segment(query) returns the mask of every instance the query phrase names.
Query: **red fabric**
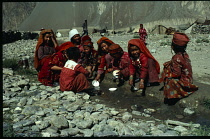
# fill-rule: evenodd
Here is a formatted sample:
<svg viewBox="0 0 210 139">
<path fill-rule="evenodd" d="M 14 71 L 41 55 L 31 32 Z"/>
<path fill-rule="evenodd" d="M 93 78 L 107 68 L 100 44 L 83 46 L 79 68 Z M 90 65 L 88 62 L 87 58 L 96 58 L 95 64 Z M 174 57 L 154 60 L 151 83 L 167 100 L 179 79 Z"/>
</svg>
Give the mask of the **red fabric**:
<svg viewBox="0 0 210 139">
<path fill-rule="evenodd" d="M 77 63 L 70 60 L 68 60 L 65 65 L 61 72 L 60 77 L 60 81 L 59 79 L 60 85 L 60 90 L 63 91 L 70 91 L 79 92 L 85 89 L 89 88 L 89 83 L 86 77 L 87 76 L 89 72 L 85 69 L 84 68 L 81 64 L 77 64 Z"/>
<path fill-rule="evenodd" d="M 117 60 L 113 58 L 110 58 L 107 54 L 105 57 L 107 70 L 109 68 L 113 68 L 113 70 L 120 70 L 120 74 L 122 74 L 124 78 L 130 77 L 129 76 L 129 70 L 130 60 L 129 56 L 127 52 L 124 52 L 121 58 L 119 59 L 121 60 Z"/>
<path fill-rule="evenodd" d="M 145 54 L 147 57 L 153 59 L 155 62 L 155 68 L 158 74 L 160 73 L 160 66 L 158 62 L 152 55 L 144 43 L 144 42 L 139 39 L 131 39 L 128 43 L 128 51 L 129 53 L 130 45 L 134 45 L 139 47 L 141 52 Z"/>
<path fill-rule="evenodd" d="M 109 53 L 116 53 L 122 51 L 120 50 L 124 50 L 117 44 L 113 44 L 109 46 Z"/>
<path fill-rule="evenodd" d="M 148 72 L 148 58 L 144 53 L 140 53 L 140 56 L 139 61 L 135 61 L 131 59 L 129 60 L 131 60 L 131 64 L 129 65 L 129 69 L 130 75 L 134 75 L 135 74 L 137 69 L 141 70 L 140 71 L 139 75 L 140 77 L 138 78 L 142 79 L 146 79 Z"/>
<path fill-rule="evenodd" d="M 185 46 L 189 41 L 189 39 L 187 35 L 183 33 L 175 32 L 177 33 L 174 33 L 172 41 L 174 43 L 177 45 L 181 46 Z"/>
<path fill-rule="evenodd" d="M 112 44 L 114 44 L 114 42 L 106 37 L 104 37 L 100 38 L 97 42 L 98 46 L 102 41 L 106 41 Z"/>
<path fill-rule="evenodd" d="M 145 28 L 141 29 L 140 27 L 139 31 L 140 39 L 145 42 L 146 42 L 146 39 L 147 33 Z"/>
<path fill-rule="evenodd" d="M 74 47 L 74 44 L 72 42 L 68 41 L 69 42 L 66 42 L 62 44 L 58 47 L 55 49 L 58 51 L 62 51 L 67 49 L 71 47 Z"/>
<path fill-rule="evenodd" d="M 47 59 L 46 60 L 43 65 L 39 73 L 38 74 L 38 80 L 43 84 L 47 86 L 52 86 L 54 82 L 59 80 L 60 75 L 60 71 L 50 69 L 52 68 L 50 67 L 56 66 L 54 65 L 61 67 L 63 67 L 67 59 L 65 58 L 61 52 L 58 52 L 53 55 L 52 56 L 51 58 Z"/>
<path fill-rule="evenodd" d="M 87 41 L 91 41 L 91 39 L 87 34 L 85 37 L 84 35 L 81 39 L 81 45 L 82 45 Z"/>
<path fill-rule="evenodd" d="M 166 62 L 162 65 L 164 65 L 164 67 L 161 79 L 160 77 L 160 82 L 164 82 L 164 92 L 165 98 L 180 98 L 185 97 L 193 93 L 197 90 L 198 90 L 198 86 L 197 86 L 191 83 L 193 83 L 192 73 L 192 69 L 189 57 L 187 53 L 185 51 L 183 54 L 180 52 L 178 53 L 172 57 L 171 61 Z"/>
</svg>

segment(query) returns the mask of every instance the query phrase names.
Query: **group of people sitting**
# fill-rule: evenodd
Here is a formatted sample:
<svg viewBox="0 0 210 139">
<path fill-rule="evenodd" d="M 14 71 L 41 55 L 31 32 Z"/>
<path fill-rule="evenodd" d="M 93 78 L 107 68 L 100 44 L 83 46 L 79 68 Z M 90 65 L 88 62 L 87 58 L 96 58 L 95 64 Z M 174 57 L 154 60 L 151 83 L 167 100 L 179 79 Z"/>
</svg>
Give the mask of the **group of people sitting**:
<svg viewBox="0 0 210 139">
<path fill-rule="evenodd" d="M 115 73 L 113 80 L 115 83 L 117 80 L 119 86 L 123 85 L 127 80 L 130 85 L 132 91 L 138 91 L 140 90 L 144 92 L 146 87 L 160 84 L 162 81 L 164 84 L 164 94 L 166 100 L 179 99 L 189 95 L 199 88 L 192 83 L 192 70 L 189 57 L 185 50 L 189 41 L 189 39 L 186 34 L 180 33 L 175 33 L 172 42 L 172 49 L 174 50 L 175 54 L 170 61 L 164 63 L 164 68 L 160 78 L 159 79 L 160 69 L 159 62 L 155 59 L 147 48 L 144 42 L 140 39 L 132 39 L 128 41 L 127 52 L 123 51 L 122 47 L 106 37 L 101 37 L 97 42 L 97 50 L 94 48 L 92 40 L 88 35 L 81 37 L 79 33 L 76 29 L 72 29 L 69 33 L 69 41 L 64 43 L 59 46 L 54 33 L 52 29 L 43 29 L 40 33 L 37 45 L 36 46 L 34 64 L 35 68 L 38 72 L 38 80 L 43 84 L 47 86 L 55 86 L 60 85 L 60 91 L 86 92 L 91 89 L 90 77 L 99 82 L 102 82 L 107 73 Z"/>
</svg>

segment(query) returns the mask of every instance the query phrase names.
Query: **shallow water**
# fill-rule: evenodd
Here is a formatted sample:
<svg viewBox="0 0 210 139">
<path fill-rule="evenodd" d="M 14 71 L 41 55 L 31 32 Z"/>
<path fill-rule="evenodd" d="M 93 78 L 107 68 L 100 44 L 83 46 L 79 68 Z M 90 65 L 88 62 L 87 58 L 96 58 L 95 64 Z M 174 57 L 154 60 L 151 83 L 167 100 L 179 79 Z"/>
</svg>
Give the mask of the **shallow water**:
<svg viewBox="0 0 210 139">
<path fill-rule="evenodd" d="M 189 122 L 198 123 L 202 125 L 206 125 L 206 126 L 210 127 L 210 116 L 206 113 L 196 113 L 192 115 L 186 115 L 184 112 L 184 108 L 182 108 L 178 105 L 174 105 L 170 106 L 163 103 L 163 98 L 162 93 L 164 92 L 158 91 L 157 92 L 156 97 L 152 96 L 149 95 L 149 92 L 152 88 L 154 91 L 154 88 L 150 87 L 146 90 L 145 96 L 139 95 L 141 96 L 138 96 L 133 92 L 130 90 L 130 86 L 129 86 L 126 81 L 124 86 L 119 87 L 118 88 L 116 83 L 112 82 L 109 77 L 109 81 L 105 80 L 100 84 L 100 87 L 103 92 L 100 96 L 93 96 L 92 99 L 99 99 L 101 103 L 105 104 L 110 107 L 124 109 L 128 109 L 126 110 L 130 112 L 132 111 L 131 106 L 136 105 L 137 107 L 136 111 L 144 112 L 143 110 L 147 108 L 151 108 L 156 110 L 155 112 L 150 115 L 157 119 L 164 120 L 170 119 L 171 120 L 175 120 L 188 123 Z M 116 91 L 109 91 L 108 89 L 112 87 L 117 87 Z M 161 88 L 161 86 L 155 86 L 155 90 L 157 90 Z M 141 119 L 146 117 L 134 116 L 141 118 Z M 156 98 L 158 97 L 162 97 L 162 98 Z"/>
</svg>

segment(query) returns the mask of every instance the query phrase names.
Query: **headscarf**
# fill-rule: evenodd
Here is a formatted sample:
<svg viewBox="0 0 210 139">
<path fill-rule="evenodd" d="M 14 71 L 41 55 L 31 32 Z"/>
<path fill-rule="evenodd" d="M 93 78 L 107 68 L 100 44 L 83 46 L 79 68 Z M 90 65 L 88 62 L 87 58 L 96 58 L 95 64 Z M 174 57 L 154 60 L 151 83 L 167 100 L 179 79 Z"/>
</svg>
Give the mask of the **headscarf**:
<svg viewBox="0 0 210 139">
<path fill-rule="evenodd" d="M 186 47 L 186 46 L 189 41 L 189 39 L 187 35 L 183 33 L 176 32 L 176 34 L 175 32 L 173 36 L 172 43 L 173 43 L 177 45 L 182 47 Z"/>
<path fill-rule="evenodd" d="M 36 47 L 35 51 L 34 64 L 35 69 L 38 69 L 39 65 L 38 52 L 39 47 L 44 43 L 44 34 L 48 32 L 52 33 L 53 35 L 53 37 L 57 44 L 58 44 L 56 39 L 55 36 L 55 35 L 52 29 L 43 29 L 40 33 Z"/>
<path fill-rule="evenodd" d="M 158 73 L 159 75 L 160 71 L 160 66 L 158 62 L 152 55 L 142 40 L 138 39 L 131 39 L 128 43 L 128 48 L 129 58 L 130 56 L 131 55 L 129 49 L 130 51 L 130 46 L 133 45 L 138 46 L 141 52 L 143 53 L 149 58 L 153 59 L 155 61 L 155 65 L 157 66 L 155 66 Z"/>
<path fill-rule="evenodd" d="M 81 37 L 81 45 L 83 45 L 83 43 L 87 41 L 91 41 L 91 39 L 88 35 L 84 35 L 86 36 Z"/>
<path fill-rule="evenodd" d="M 60 45 L 57 49 L 58 52 L 60 52 L 67 49 L 71 47 L 74 47 L 74 44 L 72 42 L 68 41 L 69 42 L 66 42 Z"/>
<path fill-rule="evenodd" d="M 87 46 L 91 48 L 93 48 L 93 42 L 89 41 L 87 41 L 83 43 L 83 46 Z"/>
<path fill-rule="evenodd" d="M 113 44 L 115 43 L 106 37 L 103 37 L 101 38 L 97 41 L 97 43 L 99 46 L 101 42 L 104 41 L 108 42 L 112 44 Z"/>
<path fill-rule="evenodd" d="M 109 53 L 115 53 L 119 52 L 123 50 L 118 44 L 113 44 L 109 46 Z"/>
<path fill-rule="evenodd" d="M 69 31 L 69 39 L 71 42 L 71 38 L 75 35 L 80 33 L 76 30 L 78 29 L 73 29 Z"/>
</svg>

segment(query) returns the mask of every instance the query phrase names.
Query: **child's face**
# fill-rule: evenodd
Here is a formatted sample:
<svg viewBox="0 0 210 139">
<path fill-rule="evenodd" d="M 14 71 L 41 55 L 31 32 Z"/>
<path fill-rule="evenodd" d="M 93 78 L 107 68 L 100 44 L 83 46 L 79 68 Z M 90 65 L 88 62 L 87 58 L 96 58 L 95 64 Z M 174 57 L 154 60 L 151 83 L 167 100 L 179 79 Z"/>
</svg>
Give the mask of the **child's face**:
<svg viewBox="0 0 210 139">
<path fill-rule="evenodd" d="M 91 48 L 87 46 L 83 46 L 84 50 L 85 53 L 88 54 L 91 52 Z"/>
<path fill-rule="evenodd" d="M 130 49 L 130 53 L 133 58 L 139 58 L 140 54 L 140 50 L 138 46 L 131 46 Z"/>
<path fill-rule="evenodd" d="M 106 52 L 108 52 L 108 45 L 106 43 L 102 43 L 101 45 L 101 49 Z"/>
<path fill-rule="evenodd" d="M 51 34 L 46 34 L 44 37 L 44 41 L 47 43 L 49 43 L 49 42 L 51 39 Z"/>
</svg>

